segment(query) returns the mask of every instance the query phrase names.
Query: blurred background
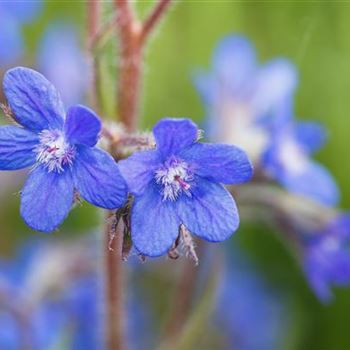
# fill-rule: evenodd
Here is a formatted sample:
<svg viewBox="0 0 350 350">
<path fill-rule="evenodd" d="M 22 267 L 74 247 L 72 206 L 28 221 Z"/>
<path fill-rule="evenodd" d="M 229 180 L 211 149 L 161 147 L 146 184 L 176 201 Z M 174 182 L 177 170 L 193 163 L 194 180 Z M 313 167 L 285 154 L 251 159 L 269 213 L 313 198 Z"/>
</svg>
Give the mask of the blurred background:
<svg viewBox="0 0 350 350">
<path fill-rule="evenodd" d="M 286 2 L 196 1 L 177 2 L 152 39 L 147 49 L 142 114 L 142 128 L 149 129 L 162 116 L 187 116 L 200 124 L 206 114 L 192 81 L 193 75 L 199 68 L 209 68 L 213 50 L 219 39 L 228 34 L 243 34 L 255 45 L 260 63 L 275 57 L 284 57 L 293 61 L 299 70 L 300 77 L 296 97 L 296 114 L 301 119 L 321 121 L 330 133 L 328 143 L 316 156 L 333 174 L 341 189 L 341 208 L 350 208 L 349 108 L 350 78 L 350 3 L 329 1 L 309 2 Z M 350 348 L 350 289 L 337 289 L 332 304 L 322 305 L 311 291 L 299 266 L 288 249 L 278 240 L 278 234 L 267 227 L 243 222 L 235 236 L 227 242 L 210 246 L 209 250 L 225 249 L 230 261 L 220 273 L 219 289 L 215 294 L 215 311 L 205 324 L 200 324 L 201 333 L 194 341 L 194 348 L 209 349 L 275 349 L 342 350 Z M 18 3 L 0 1 L 0 36 L 0 77 L 9 68 L 19 65 L 32 67 L 46 75 L 60 91 L 67 105 L 86 101 L 88 63 L 85 56 L 86 15 L 84 2 L 48 1 Z M 86 203 L 73 210 L 59 231 L 49 235 L 30 231 L 19 216 L 19 193 L 25 173 L 0 172 L 0 220 L 1 224 L 0 247 L 1 260 L 18 264 L 18 251 L 32 239 L 39 244 L 55 244 L 62 240 L 65 244 L 92 235 L 97 238 L 101 213 Z M 129 312 L 136 315 L 130 327 L 139 330 L 153 323 L 153 333 L 144 328 L 145 338 L 151 338 L 147 344 L 154 344 L 167 319 L 176 281 L 170 278 L 167 270 L 178 272 L 184 262 L 161 259 L 143 264 L 128 262 L 131 272 L 130 289 L 138 289 Z M 111 38 L 100 47 L 102 62 L 101 68 L 105 118 L 113 118 L 115 80 L 111 72 L 118 64 L 115 44 Z M 221 322 L 231 325 L 227 332 L 236 340 L 236 346 L 219 333 Z M 153 2 L 144 0 L 135 3 L 141 17 L 145 14 Z M 112 5 L 104 1 L 104 18 L 111 18 Z M 263 343 L 239 341 L 246 334 L 248 338 L 265 339 Z M 207 263 L 200 269 L 218 273 Z M 223 287 L 232 277 L 231 288 Z M 76 345 L 76 350 L 85 349 L 84 345 Z M 197 302 L 204 298 L 199 292 Z M 93 247 L 99 250 L 99 244 L 93 243 Z M 0 122 L 7 123 L 5 115 Z"/>
</svg>

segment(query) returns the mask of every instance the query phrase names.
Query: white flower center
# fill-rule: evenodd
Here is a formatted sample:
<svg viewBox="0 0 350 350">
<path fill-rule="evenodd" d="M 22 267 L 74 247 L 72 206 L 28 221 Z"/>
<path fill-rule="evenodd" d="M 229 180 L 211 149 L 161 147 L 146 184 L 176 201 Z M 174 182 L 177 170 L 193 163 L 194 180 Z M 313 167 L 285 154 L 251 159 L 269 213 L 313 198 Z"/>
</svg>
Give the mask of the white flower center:
<svg viewBox="0 0 350 350">
<path fill-rule="evenodd" d="M 268 142 L 268 133 L 260 126 L 259 126 L 254 116 L 252 108 L 248 103 L 231 101 L 228 99 L 220 100 L 220 105 L 216 106 L 217 115 L 220 120 L 218 122 L 219 126 L 213 126 L 218 128 L 217 133 L 217 139 L 223 142 L 236 145 L 246 151 L 253 162 L 258 161 Z"/>
<path fill-rule="evenodd" d="M 170 159 L 159 169 L 155 173 L 155 177 L 156 183 L 161 186 L 161 192 L 164 200 L 170 199 L 174 201 L 183 192 L 190 196 L 190 191 L 191 186 L 190 182 L 193 181 L 193 175 L 186 163 L 180 160 L 174 159 Z"/>
<path fill-rule="evenodd" d="M 75 156 L 76 151 L 75 147 L 67 142 L 66 141 L 62 132 L 58 130 L 43 130 L 39 136 L 40 143 L 35 150 L 37 153 L 37 162 L 45 165 L 49 172 L 54 171 L 58 172 L 62 172 L 65 166 L 70 166 L 72 163 Z"/>
<path fill-rule="evenodd" d="M 279 159 L 287 171 L 296 175 L 301 174 L 305 169 L 307 165 L 307 159 L 303 151 L 296 143 L 291 140 L 287 140 L 283 142 L 280 148 L 279 155 Z"/>
</svg>

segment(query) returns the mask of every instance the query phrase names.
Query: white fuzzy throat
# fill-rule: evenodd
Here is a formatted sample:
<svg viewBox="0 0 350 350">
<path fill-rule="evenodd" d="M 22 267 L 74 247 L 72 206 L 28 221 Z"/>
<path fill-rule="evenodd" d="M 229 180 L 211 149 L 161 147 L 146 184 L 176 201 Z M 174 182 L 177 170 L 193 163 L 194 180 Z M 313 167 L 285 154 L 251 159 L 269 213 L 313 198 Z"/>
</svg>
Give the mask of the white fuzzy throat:
<svg viewBox="0 0 350 350">
<path fill-rule="evenodd" d="M 42 164 L 46 167 L 49 172 L 55 171 L 59 173 L 63 171 L 66 166 L 71 166 L 73 162 L 75 155 L 76 151 L 75 147 L 67 142 L 66 141 L 62 132 L 58 130 L 44 130 L 39 134 L 39 139 L 40 143 L 35 150 L 37 154 L 37 162 Z"/>
<path fill-rule="evenodd" d="M 174 159 L 170 159 L 159 169 L 155 173 L 155 177 L 156 183 L 160 185 L 163 198 L 163 200 L 176 200 L 181 193 L 186 193 L 184 194 L 190 195 L 191 183 L 193 180 L 193 175 L 186 163 L 180 160 Z"/>
</svg>

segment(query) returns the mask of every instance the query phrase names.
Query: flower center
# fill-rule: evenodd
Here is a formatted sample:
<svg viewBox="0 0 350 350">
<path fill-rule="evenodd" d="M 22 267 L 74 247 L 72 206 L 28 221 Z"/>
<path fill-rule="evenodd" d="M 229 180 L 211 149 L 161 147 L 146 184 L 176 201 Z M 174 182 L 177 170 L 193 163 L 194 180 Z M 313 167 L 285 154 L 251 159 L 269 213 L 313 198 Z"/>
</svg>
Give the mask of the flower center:
<svg viewBox="0 0 350 350">
<path fill-rule="evenodd" d="M 183 192 L 190 196 L 191 183 L 193 180 L 193 175 L 186 163 L 180 160 L 172 158 L 166 161 L 162 167 L 155 172 L 155 177 L 156 183 L 160 185 L 162 189 L 161 192 L 164 200 L 170 199 L 171 200 L 176 200 L 179 195 Z"/>
<path fill-rule="evenodd" d="M 74 146 L 67 143 L 61 131 L 57 130 L 44 130 L 39 134 L 39 139 L 40 143 L 35 150 L 37 153 L 37 162 L 41 163 L 45 165 L 49 172 L 54 171 L 58 172 L 62 172 L 65 166 L 70 166 L 72 163 L 75 156 L 76 150 Z"/>
<path fill-rule="evenodd" d="M 286 170 L 296 175 L 297 175 L 303 172 L 307 165 L 307 159 L 304 152 L 302 150 L 297 144 L 290 140 L 286 140 L 280 148 L 279 153 L 279 159 L 281 163 L 282 163 Z"/>
</svg>

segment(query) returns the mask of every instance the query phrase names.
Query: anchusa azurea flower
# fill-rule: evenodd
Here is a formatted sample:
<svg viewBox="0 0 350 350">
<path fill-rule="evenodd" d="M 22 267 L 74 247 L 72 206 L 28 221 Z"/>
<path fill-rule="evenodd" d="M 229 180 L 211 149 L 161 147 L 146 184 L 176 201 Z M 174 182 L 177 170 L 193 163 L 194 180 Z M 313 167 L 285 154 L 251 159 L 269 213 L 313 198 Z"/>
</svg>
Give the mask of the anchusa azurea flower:
<svg viewBox="0 0 350 350">
<path fill-rule="evenodd" d="M 26 223 L 34 229 L 47 232 L 51 231 L 58 227 L 68 214 L 72 206 L 75 193 L 94 205 L 111 209 L 122 206 L 126 199 L 127 190 L 126 185 L 113 158 L 109 154 L 95 146 L 101 129 L 101 122 L 95 113 L 86 107 L 79 105 L 71 106 L 66 113 L 57 91 L 51 83 L 39 73 L 27 68 L 18 67 L 10 70 L 5 74 L 3 88 L 15 120 L 21 126 L 1 126 L 0 131 L 0 170 L 12 170 L 33 167 L 21 193 L 21 214 Z"/>
<path fill-rule="evenodd" d="M 289 97 L 279 103 L 281 104 L 276 109 L 273 122 L 271 124 L 270 140 L 262 158 L 262 165 L 266 173 L 285 187 L 288 191 L 305 196 L 325 205 L 333 206 L 337 204 L 339 199 L 339 193 L 338 188 L 332 176 L 325 167 L 312 159 L 310 156 L 322 146 L 326 138 L 326 133 L 323 127 L 319 123 L 311 122 L 298 122 L 293 119 L 293 108 L 291 98 Z"/>
<path fill-rule="evenodd" d="M 337 187 L 332 177 L 326 168 L 311 159 L 311 155 L 323 144 L 325 133 L 323 128 L 317 123 L 298 123 L 294 121 L 293 106 L 293 98 L 298 79 L 296 69 L 293 64 L 285 59 L 274 59 L 261 67 L 257 66 L 254 49 L 247 39 L 239 36 L 230 36 L 223 39 L 218 45 L 214 53 L 212 73 L 204 75 L 198 75 L 196 82 L 197 87 L 203 98 L 208 114 L 208 130 L 211 137 L 215 140 L 239 145 L 246 151 L 256 165 L 257 172 L 266 175 L 276 181 L 289 191 L 306 196 L 323 204 L 332 205 L 336 204 L 339 196 Z"/>
<path fill-rule="evenodd" d="M 119 163 L 120 169 L 129 187 L 129 191 L 135 196 L 131 211 L 131 233 L 133 242 L 137 250 L 141 253 L 148 256 L 160 256 L 172 247 L 179 234 L 179 229 L 182 224 L 191 232 L 204 239 L 214 242 L 225 240 L 237 229 L 239 222 L 238 214 L 235 202 L 228 192 L 220 183 L 229 184 L 236 184 L 244 182 L 250 179 L 252 175 L 252 167 L 244 151 L 236 147 L 222 144 L 210 144 L 198 142 L 198 128 L 190 119 L 179 119 L 165 118 L 158 122 L 153 129 L 157 149 L 138 152 Z"/>
<path fill-rule="evenodd" d="M 272 60 L 262 66 L 258 65 L 255 51 L 251 43 L 244 36 L 232 35 L 221 40 L 214 51 L 212 62 L 212 70 L 208 73 L 200 73 L 196 75 L 195 84 L 203 100 L 207 115 L 206 130 L 211 140 L 237 145 L 246 151 L 254 163 L 258 161 L 269 138 L 264 119 L 269 112 L 274 108 L 275 104 L 295 87 L 297 80 L 297 76 L 294 66 L 287 60 L 280 58 Z"/>
<path fill-rule="evenodd" d="M 303 244 L 303 263 L 305 272 L 311 286 L 320 300 L 324 302 L 330 301 L 332 297 L 331 286 L 348 286 L 350 283 L 350 218 L 350 214 L 338 214 L 321 229 L 313 233 Z"/>
</svg>

